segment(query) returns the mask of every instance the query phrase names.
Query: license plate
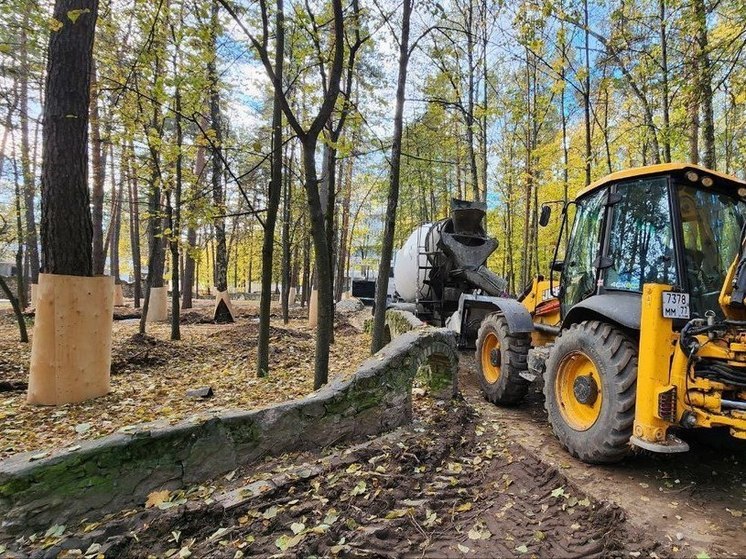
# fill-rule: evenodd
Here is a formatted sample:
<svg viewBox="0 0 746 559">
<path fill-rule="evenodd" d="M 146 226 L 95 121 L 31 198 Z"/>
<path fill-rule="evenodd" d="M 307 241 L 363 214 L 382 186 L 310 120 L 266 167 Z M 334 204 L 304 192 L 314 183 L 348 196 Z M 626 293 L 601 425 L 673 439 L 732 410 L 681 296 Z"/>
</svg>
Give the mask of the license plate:
<svg viewBox="0 0 746 559">
<path fill-rule="evenodd" d="M 673 292 L 662 292 L 662 315 L 664 318 L 675 319 L 690 319 L 689 294 L 687 293 Z"/>
</svg>

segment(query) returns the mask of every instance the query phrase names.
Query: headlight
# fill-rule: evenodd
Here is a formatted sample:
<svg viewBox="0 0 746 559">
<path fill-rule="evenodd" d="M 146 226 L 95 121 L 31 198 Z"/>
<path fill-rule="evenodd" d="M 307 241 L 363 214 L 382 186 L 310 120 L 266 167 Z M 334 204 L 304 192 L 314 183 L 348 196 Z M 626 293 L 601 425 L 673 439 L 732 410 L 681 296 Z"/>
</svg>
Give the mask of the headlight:
<svg viewBox="0 0 746 559">
<path fill-rule="evenodd" d="M 696 182 L 699 178 L 698 174 L 696 172 L 692 171 L 688 171 L 685 176 L 688 180 L 692 182 Z"/>
<path fill-rule="evenodd" d="M 710 187 L 712 186 L 714 182 L 711 176 L 704 176 L 701 181 L 704 186 L 706 187 Z"/>
</svg>

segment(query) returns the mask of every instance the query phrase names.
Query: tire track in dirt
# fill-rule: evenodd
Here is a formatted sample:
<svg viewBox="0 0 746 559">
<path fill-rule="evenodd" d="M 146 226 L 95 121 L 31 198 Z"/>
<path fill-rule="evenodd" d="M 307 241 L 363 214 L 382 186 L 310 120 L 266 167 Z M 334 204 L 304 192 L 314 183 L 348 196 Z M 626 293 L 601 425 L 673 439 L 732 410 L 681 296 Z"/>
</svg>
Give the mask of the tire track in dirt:
<svg viewBox="0 0 746 559">
<path fill-rule="evenodd" d="M 590 466 L 575 459 L 562 448 L 551 430 L 543 408 L 543 399 L 537 387 L 533 387 L 525 401 L 516 407 L 502 408 L 485 401 L 479 389 L 472 354 L 463 353 L 461 357 L 460 386 L 465 397 L 485 422 L 497 426 L 506 438 L 520 445 L 528 453 L 550 466 L 559 468 L 566 477 L 582 491 L 596 498 L 613 502 L 623 510 L 629 524 L 636 532 L 645 531 L 673 556 L 693 556 L 703 552 L 712 557 L 742 557 L 746 548 L 746 486 L 742 467 L 746 460 L 746 446 L 730 443 L 729 448 L 718 448 L 691 442 L 692 451 L 679 455 L 657 455 L 645 452 L 636 453 L 619 464 L 610 466 Z"/>
</svg>

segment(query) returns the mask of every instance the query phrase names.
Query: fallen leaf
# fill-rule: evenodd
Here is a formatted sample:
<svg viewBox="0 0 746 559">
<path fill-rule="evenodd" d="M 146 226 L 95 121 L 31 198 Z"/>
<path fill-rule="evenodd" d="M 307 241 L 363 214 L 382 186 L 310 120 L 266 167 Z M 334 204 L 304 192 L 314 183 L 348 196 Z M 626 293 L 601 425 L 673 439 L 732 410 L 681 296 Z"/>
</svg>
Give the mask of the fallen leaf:
<svg viewBox="0 0 746 559">
<path fill-rule="evenodd" d="M 156 491 L 149 494 L 145 504 L 145 508 L 151 508 L 162 504 L 168 501 L 170 497 L 170 490 L 162 490 L 160 491 Z"/>
<path fill-rule="evenodd" d="M 351 490 L 351 495 L 354 496 L 362 494 L 367 490 L 367 485 L 365 481 L 361 481 L 356 484 L 356 486 Z"/>
<path fill-rule="evenodd" d="M 392 519 L 400 518 L 405 516 L 408 514 L 410 509 L 393 509 L 386 514 L 385 519 L 391 520 Z"/>
</svg>

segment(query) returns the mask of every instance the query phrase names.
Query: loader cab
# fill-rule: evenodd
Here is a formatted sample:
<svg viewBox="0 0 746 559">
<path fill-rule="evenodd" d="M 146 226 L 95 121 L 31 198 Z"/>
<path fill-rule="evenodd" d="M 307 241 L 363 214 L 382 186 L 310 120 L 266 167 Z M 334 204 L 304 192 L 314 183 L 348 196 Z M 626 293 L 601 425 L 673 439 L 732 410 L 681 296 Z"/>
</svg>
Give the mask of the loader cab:
<svg viewBox="0 0 746 559">
<path fill-rule="evenodd" d="M 707 310 L 721 315 L 718 299 L 729 266 L 738 252 L 746 209 L 746 183 L 693 165 L 666 164 L 633 169 L 611 175 L 591 185 L 566 207 L 564 218 L 569 220 L 565 240 L 561 232 L 558 240 L 557 253 L 564 251 L 564 258 L 557 257 L 551 268 L 561 271 L 558 292 L 563 326 L 593 318 L 602 318 L 631 330 L 639 330 L 642 286 L 647 283 L 668 284 L 689 295 L 690 317 L 704 317 Z"/>
</svg>

